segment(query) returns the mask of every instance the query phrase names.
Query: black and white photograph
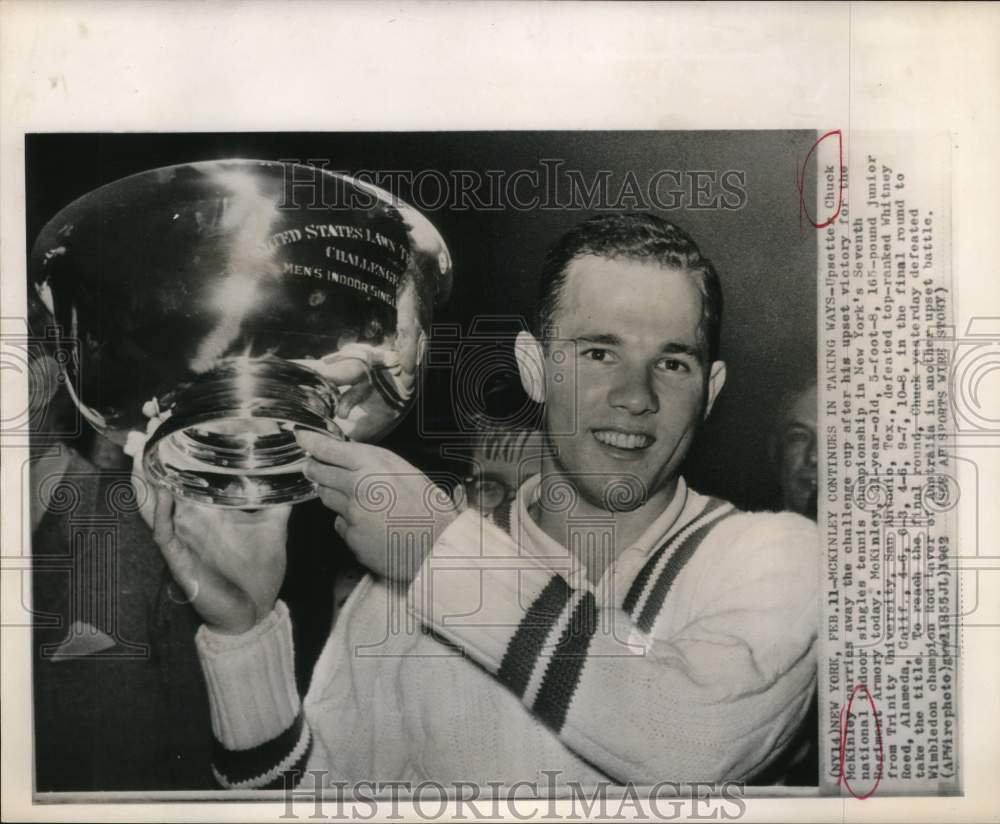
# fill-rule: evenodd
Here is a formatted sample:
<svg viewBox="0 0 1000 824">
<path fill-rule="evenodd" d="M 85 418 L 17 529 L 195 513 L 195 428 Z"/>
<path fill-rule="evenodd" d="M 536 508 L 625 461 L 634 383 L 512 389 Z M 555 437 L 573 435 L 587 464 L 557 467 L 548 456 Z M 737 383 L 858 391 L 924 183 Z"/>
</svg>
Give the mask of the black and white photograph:
<svg viewBox="0 0 1000 824">
<path fill-rule="evenodd" d="M 38 361 L 32 392 L 48 398 L 31 469 L 33 605 L 48 620 L 34 631 L 33 681 L 37 791 L 281 789 L 320 769 L 333 781 L 537 784 L 542 786 L 704 781 L 817 786 L 815 245 L 799 225 L 800 193 L 784 172 L 807 160 L 817 132 L 30 135 L 27 140 L 29 273 Z"/>
<path fill-rule="evenodd" d="M 2 820 L 384 820 L 996 822 L 996 635 L 1000 622 L 997 487 L 1000 469 L 1000 292 L 996 289 L 1000 9 L 996 4 L 531 2 L 246 0 L 2 0 L 0 15 L 0 813 Z"/>
</svg>

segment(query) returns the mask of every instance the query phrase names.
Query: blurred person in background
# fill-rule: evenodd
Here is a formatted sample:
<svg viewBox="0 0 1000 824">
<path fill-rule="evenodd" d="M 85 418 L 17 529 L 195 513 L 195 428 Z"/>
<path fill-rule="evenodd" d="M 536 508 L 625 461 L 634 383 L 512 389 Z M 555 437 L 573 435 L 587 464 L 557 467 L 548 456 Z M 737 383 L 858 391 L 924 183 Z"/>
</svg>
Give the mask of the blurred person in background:
<svg viewBox="0 0 1000 824">
<path fill-rule="evenodd" d="M 771 461 L 781 492 L 780 509 L 803 515 L 815 521 L 817 517 L 817 494 L 818 482 L 817 459 L 817 383 L 813 380 L 790 390 L 785 393 L 780 404 L 775 428 L 769 438 L 769 450 Z M 797 744 L 791 748 L 790 767 L 784 779 L 787 784 L 812 786 L 818 784 L 818 703 L 814 694 L 807 714 L 801 726 Z"/>
<path fill-rule="evenodd" d="M 780 508 L 816 519 L 817 507 L 817 384 L 813 381 L 805 386 L 786 392 L 779 409 L 776 427 L 769 440 L 771 462 L 778 479 L 782 497 Z"/>
</svg>

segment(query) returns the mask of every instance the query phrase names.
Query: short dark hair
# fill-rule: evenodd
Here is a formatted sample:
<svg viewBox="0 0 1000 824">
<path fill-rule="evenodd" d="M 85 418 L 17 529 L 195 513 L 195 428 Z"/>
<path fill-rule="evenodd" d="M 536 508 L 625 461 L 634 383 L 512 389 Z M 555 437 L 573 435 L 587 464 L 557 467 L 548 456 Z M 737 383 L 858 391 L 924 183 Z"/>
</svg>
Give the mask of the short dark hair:
<svg viewBox="0 0 1000 824">
<path fill-rule="evenodd" d="M 702 315 L 699 331 L 710 363 L 718 359 L 720 342 L 723 295 L 718 276 L 710 260 L 704 257 L 691 237 L 679 227 L 654 215 L 642 214 L 599 215 L 583 221 L 562 236 L 546 255 L 540 276 L 536 334 L 543 342 L 559 306 L 568 268 L 574 260 L 589 255 L 606 258 L 656 262 L 664 267 L 685 271 L 696 278 L 702 297 Z"/>
</svg>

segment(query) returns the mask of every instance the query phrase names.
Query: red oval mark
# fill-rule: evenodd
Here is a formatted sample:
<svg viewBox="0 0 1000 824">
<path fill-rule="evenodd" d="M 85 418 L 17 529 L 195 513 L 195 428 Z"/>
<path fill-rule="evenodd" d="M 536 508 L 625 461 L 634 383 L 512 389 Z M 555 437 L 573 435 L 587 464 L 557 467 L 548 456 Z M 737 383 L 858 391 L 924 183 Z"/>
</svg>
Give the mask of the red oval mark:
<svg viewBox="0 0 1000 824">
<path fill-rule="evenodd" d="M 843 162 L 843 143 L 841 130 L 830 130 L 819 138 L 810 149 L 804 160 L 797 179 L 797 186 L 800 197 L 800 230 L 803 213 L 813 227 L 819 229 L 829 226 L 839 217 L 843 204 L 844 175 Z M 811 157 L 822 142 L 831 137 L 836 137 L 838 146 L 837 185 L 837 204 L 834 213 L 822 223 L 817 223 L 811 214 L 804 198 L 805 180 L 806 171 Z"/>
<path fill-rule="evenodd" d="M 846 705 L 841 709 L 840 720 L 839 765 L 838 784 L 843 784 L 851 795 L 860 800 L 864 800 L 874 794 L 882 780 L 884 765 L 884 750 L 878 711 L 871 693 L 865 684 L 858 684 L 853 689 Z M 875 720 L 876 737 L 879 753 L 877 773 L 874 784 L 867 793 L 860 795 L 851 787 L 846 775 L 845 755 L 847 740 L 847 730 L 851 709 L 855 696 L 863 689 Z"/>
</svg>

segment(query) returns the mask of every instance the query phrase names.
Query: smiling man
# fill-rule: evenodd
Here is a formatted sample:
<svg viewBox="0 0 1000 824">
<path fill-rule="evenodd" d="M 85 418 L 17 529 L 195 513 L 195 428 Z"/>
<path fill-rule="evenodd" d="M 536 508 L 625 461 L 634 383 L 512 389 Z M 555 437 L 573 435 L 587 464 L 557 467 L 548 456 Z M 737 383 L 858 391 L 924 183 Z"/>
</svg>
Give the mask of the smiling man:
<svg viewBox="0 0 1000 824">
<path fill-rule="evenodd" d="M 166 556 L 206 621 L 198 640 L 212 704 L 219 780 L 231 787 L 279 786 L 295 769 L 323 770 L 327 781 L 392 780 L 499 783 L 565 781 L 652 784 L 663 781 L 773 780 L 808 708 L 816 677 L 816 532 L 811 522 L 792 513 L 747 513 L 689 488 L 680 474 L 681 463 L 725 383 L 726 369 L 718 354 L 722 296 L 717 274 L 690 237 L 674 225 L 647 214 L 594 217 L 572 230 L 552 249 L 543 268 L 536 334 L 522 333 L 515 347 L 524 388 L 544 409 L 545 452 L 539 473 L 524 482 L 502 516 L 490 521 L 471 508 L 461 513 L 427 495 L 429 479 L 387 450 L 303 433 L 298 440 L 311 455 L 307 472 L 338 516 L 337 530 L 371 572 L 353 592 L 327 644 L 303 703 L 294 690 L 289 618 L 271 578 L 282 574 L 281 514 L 261 513 L 254 530 L 241 523 L 234 539 L 197 521 L 210 517 L 189 504 L 173 515 L 169 495 L 159 494 L 157 535 Z M 373 505 L 373 483 L 393 486 L 392 510 Z M 226 573 L 211 560 L 227 553 Z M 231 553 L 241 553 L 254 563 L 233 563 Z"/>
<path fill-rule="evenodd" d="M 627 547 L 677 496 L 680 465 L 691 445 L 698 425 L 706 418 L 725 381 L 726 367 L 717 357 L 722 297 L 716 273 L 691 240 L 675 227 L 650 216 L 593 219 L 568 233 L 550 253 L 542 274 L 538 339 L 522 333 L 517 350 L 530 395 L 544 405 L 546 429 L 554 448 L 542 474 L 542 489 L 569 482 L 581 498 L 572 515 L 578 518 L 610 510 L 615 512 L 617 544 Z M 556 541 L 566 534 L 563 517 L 538 509 L 539 524 Z M 587 570 L 593 576 L 604 570 Z"/>
</svg>

